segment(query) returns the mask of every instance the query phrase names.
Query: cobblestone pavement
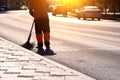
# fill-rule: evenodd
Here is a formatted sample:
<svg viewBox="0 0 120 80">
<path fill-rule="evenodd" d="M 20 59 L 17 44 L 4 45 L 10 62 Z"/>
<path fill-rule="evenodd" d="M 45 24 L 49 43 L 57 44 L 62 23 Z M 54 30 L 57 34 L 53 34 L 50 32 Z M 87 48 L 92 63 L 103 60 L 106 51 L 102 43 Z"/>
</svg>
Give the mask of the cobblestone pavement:
<svg viewBox="0 0 120 80">
<path fill-rule="evenodd" d="M 62 65 L 48 59 L 35 53 L 25 49 L 17 45 L 2 38 L 0 38 L 0 80 L 96 80 L 92 78 L 81 73 L 66 67 Z"/>
</svg>

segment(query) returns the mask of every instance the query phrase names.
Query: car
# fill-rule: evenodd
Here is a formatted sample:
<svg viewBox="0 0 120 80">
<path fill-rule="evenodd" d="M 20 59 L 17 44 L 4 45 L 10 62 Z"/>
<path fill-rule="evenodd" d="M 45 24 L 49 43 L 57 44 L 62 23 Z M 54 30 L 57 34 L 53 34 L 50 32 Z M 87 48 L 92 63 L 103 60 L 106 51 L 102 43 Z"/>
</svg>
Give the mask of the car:
<svg viewBox="0 0 120 80">
<path fill-rule="evenodd" d="M 0 11 L 7 11 L 8 9 L 8 7 L 6 6 L 0 6 Z"/>
<path fill-rule="evenodd" d="M 27 10 L 29 8 L 25 5 L 23 5 L 19 8 L 21 8 L 21 10 Z"/>
<path fill-rule="evenodd" d="M 96 6 L 85 6 L 81 9 L 83 10 L 78 11 L 78 19 L 83 18 L 85 21 L 86 19 L 87 18 L 92 18 L 93 21 L 96 17 L 99 21 L 101 18 L 101 10 Z"/>
<path fill-rule="evenodd" d="M 65 6 L 66 5 L 60 4 L 56 4 L 58 5 L 54 5 L 52 11 L 52 15 L 55 16 L 58 14 L 61 14 L 66 17 L 67 15 L 67 10 Z"/>
<path fill-rule="evenodd" d="M 47 8 L 47 10 L 48 12 L 52 12 L 54 5 L 49 5 Z"/>
</svg>

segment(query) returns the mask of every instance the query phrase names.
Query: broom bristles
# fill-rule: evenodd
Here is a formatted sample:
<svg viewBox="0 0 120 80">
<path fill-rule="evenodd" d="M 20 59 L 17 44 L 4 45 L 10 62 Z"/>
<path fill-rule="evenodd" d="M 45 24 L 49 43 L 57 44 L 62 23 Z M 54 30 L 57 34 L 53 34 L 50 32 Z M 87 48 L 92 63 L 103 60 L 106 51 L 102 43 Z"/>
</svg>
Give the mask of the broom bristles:
<svg viewBox="0 0 120 80">
<path fill-rule="evenodd" d="M 23 47 L 30 50 L 34 47 L 34 43 L 31 43 L 27 41 L 26 43 L 21 46 Z"/>
</svg>

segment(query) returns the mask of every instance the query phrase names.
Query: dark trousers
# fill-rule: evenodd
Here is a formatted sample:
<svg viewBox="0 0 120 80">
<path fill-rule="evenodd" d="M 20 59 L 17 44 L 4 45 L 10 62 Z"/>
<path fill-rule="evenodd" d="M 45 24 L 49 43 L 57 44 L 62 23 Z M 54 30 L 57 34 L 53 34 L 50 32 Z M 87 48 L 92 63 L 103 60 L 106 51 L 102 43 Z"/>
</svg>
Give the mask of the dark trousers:
<svg viewBox="0 0 120 80">
<path fill-rule="evenodd" d="M 36 37 L 38 44 L 38 48 L 42 48 L 43 46 L 43 42 L 45 44 L 46 48 L 50 48 L 50 32 L 49 19 L 48 17 L 42 17 L 44 18 L 36 19 L 35 22 L 35 27 Z"/>
</svg>

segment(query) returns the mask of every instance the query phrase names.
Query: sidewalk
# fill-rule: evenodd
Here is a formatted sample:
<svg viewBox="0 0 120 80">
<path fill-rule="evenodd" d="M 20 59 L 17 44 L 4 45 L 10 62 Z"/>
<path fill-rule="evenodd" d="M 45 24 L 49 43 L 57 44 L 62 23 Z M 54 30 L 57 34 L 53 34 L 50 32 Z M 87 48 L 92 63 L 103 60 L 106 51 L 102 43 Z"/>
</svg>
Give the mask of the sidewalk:
<svg viewBox="0 0 120 80">
<path fill-rule="evenodd" d="M 92 78 L 81 73 L 66 67 L 53 61 L 48 59 L 33 52 L 23 48 L 15 44 L 4 39 L 0 37 L 0 80 L 96 80 Z"/>
</svg>

